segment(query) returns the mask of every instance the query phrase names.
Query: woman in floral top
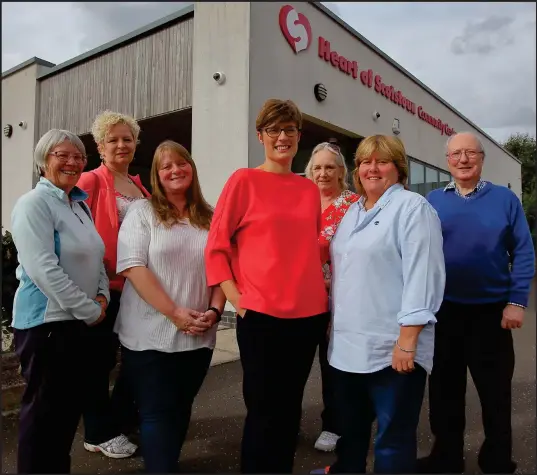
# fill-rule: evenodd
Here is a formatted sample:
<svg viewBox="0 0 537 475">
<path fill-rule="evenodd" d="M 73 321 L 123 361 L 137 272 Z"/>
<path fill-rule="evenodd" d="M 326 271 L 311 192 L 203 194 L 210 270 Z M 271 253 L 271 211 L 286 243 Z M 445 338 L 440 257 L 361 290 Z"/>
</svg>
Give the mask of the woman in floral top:
<svg viewBox="0 0 537 475">
<path fill-rule="evenodd" d="M 327 142 L 323 142 L 315 147 L 306 169 L 306 176 L 318 186 L 321 197 L 322 224 L 319 242 L 321 249 L 321 254 L 326 260 L 323 264 L 323 273 L 328 288 L 331 276 L 328 248 L 339 224 L 351 204 L 357 201 L 359 196 L 348 189 L 347 180 L 347 170 L 344 158 L 338 146 Z M 330 382 L 330 371 L 327 359 L 328 338 L 324 338 L 319 343 L 319 360 L 321 368 L 323 400 L 324 408 L 322 415 L 322 431 L 315 444 L 316 449 L 324 451 L 333 451 L 339 438 L 335 424 L 332 397 L 332 386 Z"/>
</svg>

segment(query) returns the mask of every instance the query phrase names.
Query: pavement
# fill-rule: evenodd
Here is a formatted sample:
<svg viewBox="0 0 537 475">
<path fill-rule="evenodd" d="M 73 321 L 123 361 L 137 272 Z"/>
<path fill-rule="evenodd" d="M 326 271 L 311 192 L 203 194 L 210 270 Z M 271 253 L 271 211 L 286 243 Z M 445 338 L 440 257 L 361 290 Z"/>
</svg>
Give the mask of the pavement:
<svg viewBox="0 0 537 475">
<path fill-rule="evenodd" d="M 242 374 L 234 329 L 223 329 L 218 332 L 217 345 L 211 367 L 195 403 L 190 428 L 181 456 L 181 471 L 188 473 L 239 473 L 240 444 L 245 413 L 241 386 Z M 536 292 L 535 282 L 523 329 L 514 331 L 516 363 L 513 385 L 513 417 L 514 457 L 520 466 L 517 473 L 526 474 L 537 473 L 536 460 L 536 322 Z M 316 360 L 305 391 L 301 432 L 295 462 L 294 472 L 307 474 L 311 469 L 330 465 L 335 455 L 317 452 L 313 446 L 321 428 L 320 419 L 322 408 L 320 368 Z M 73 445 L 72 456 L 72 473 L 143 473 L 143 462 L 139 456 L 127 459 L 113 460 L 99 454 L 89 453 L 83 449 L 82 427 L 80 427 Z M 466 474 L 480 474 L 477 464 L 477 454 L 483 438 L 479 400 L 474 386 L 469 377 L 467 399 Z M 15 415 L 2 417 L 2 473 L 16 473 L 17 420 Z M 418 431 L 418 457 L 428 454 L 432 441 L 427 416 L 427 390 Z M 371 472 L 372 455 L 370 452 L 369 463 Z"/>
</svg>

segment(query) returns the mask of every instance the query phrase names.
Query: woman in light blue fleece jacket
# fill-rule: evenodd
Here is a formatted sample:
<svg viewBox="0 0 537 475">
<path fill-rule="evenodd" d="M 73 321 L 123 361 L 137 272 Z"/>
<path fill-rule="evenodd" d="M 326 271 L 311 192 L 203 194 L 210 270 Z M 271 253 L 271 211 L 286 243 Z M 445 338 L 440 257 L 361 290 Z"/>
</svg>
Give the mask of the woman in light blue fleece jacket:
<svg viewBox="0 0 537 475">
<path fill-rule="evenodd" d="M 86 370 L 91 361 L 87 361 L 86 340 L 87 327 L 102 322 L 109 299 L 109 284 L 103 263 L 104 245 L 94 226 L 90 211 L 83 201 L 88 197 L 76 185 L 87 162 L 84 145 L 77 136 L 67 131 L 53 129 L 46 133 L 37 144 L 34 155 L 34 165 L 41 178 L 37 186 L 18 200 L 12 212 L 12 234 L 18 253 L 19 265 L 17 274 L 20 284 L 15 296 L 13 315 L 15 350 L 20 359 L 22 375 L 27 383 L 21 404 L 18 452 L 18 473 L 70 473 L 70 448 L 81 416 L 85 396 L 84 383 Z"/>
</svg>

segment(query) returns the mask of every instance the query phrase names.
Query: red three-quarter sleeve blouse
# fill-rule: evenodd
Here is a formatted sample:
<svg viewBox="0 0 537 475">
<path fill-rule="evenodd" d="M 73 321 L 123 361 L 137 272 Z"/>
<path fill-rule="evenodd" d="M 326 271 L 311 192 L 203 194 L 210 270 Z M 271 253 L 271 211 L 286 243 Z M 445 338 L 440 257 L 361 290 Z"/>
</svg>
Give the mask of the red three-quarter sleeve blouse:
<svg viewBox="0 0 537 475">
<path fill-rule="evenodd" d="M 297 318 L 317 315 L 328 311 L 327 295 L 322 274 L 322 259 L 318 239 L 321 228 L 320 196 L 317 188 L 310 180 L 294 174 L 276 174 L 257 169 L 240 169 L 229 178 L 216 205 L 205 253 L 208 286 L 213 286 L 227 280 L 234 280 L 241 295 L 239 303 L 240 307 L 281 318 Z"/>
</svg>

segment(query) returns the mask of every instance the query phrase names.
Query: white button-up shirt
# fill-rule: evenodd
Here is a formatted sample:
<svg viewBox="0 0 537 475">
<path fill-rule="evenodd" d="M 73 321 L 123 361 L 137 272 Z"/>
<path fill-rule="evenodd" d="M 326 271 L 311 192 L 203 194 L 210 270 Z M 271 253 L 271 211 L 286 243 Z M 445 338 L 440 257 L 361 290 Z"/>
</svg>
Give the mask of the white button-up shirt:
<svg viewBox="0 0 537 475">
<path fill-rule="evenodd" d="M 333 319 L 328 355 L 330 365 L 343 371 L 357 373 L 373 373 L 391 365 L 394 345 L 399 335 L 400 326 L 425 325 L 419 336 L 414 361 L 430 373 L 433 359 L 435 313 L 439 310 L 443 296 L 445 281 L 445 270 L 441 224 L 436 212 L 426 199 L 416 193 L 405 190 L 401 184 L 395 184 L 386 191 L 372 209 L 366 211 L 363 205 L 363 197 L 351 206 L 342 220 L 332 241 L 330 252 L 333 269 L 331 295 L 331 303 Z"/>
</svg>

